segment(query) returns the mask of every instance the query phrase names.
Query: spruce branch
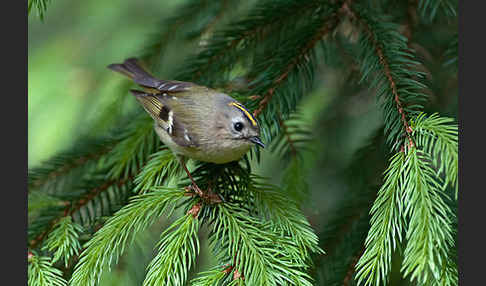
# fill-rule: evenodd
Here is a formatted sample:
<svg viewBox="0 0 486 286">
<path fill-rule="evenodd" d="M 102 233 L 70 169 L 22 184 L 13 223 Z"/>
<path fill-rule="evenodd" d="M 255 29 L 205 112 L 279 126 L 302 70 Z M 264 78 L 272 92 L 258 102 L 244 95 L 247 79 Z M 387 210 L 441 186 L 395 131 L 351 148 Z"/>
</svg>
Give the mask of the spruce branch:
<svg viewBox="0 0 486 286">
<path fill-rule="evenodd" d="M 266 183 L 259 177 L 253 176 L 253 180 L 248 189 L 254 196 L 255 203 L 258 213 L 262 215 L 264 219 L 269 221 L 275 231 L 288 235 L 299 247 L 299 252 L 294 254 L 292 258 L 298 258 L 302 264 L 310 257 L 310 253 L 323 254 L 325 253 L 318 245 L 318 238 L 312 229 L 308 221 L 298 208 L 296 203 L 285 196 L 283 191 L 274 185 Z"/>
<path fill-rule="evenodd" d="M 370 222 L 371 226 L 365 241 L 365 245 L 366 249 L 356 265 L 357 270 L 356 277 L 359 284 L 368 285 L 382 285 L 386 284 L 388 273 L 391 267 L 391 256 L 398 243 L 402 241 L 402 236 L 404 224 L 402 215 L 404 208 L 402 201 L 403 194 L 401 188 L 401 182 L 405 179 L 402 174 L 409 157 L 401 152 L 399 152 L 390 159 L 390 165 L 385 173 L 385 180 L 371 209 L 371 218 Z"/>
<path fill-rule="evenodd" d="M 28 14 L 29 16 L 31 12 L 33 7 L 35 7 L 37 14 L 41 21 L 45 20 L 44 19 L 44 16 L 47 11 L 48 4 L 50 4 L 51 0 L 29 0 L 28 3 Z"/>
<path fill-rule="evenodd" d="M 284 144 L 284 146 L 288 146 L 290 152 L 289 152 L 292 157 L 296 157 L 297 155 L 297 151 L 294 140 L 291 137 L 288 128 L 287 124 L 282 120 L 281 116 L 279 116 L 279 123 L 282 128 L 282 133 L 284 136 L 286 140 L 287 144 Z"/>
<path fill-rule="evenodd" d="M 291 25 L 299 19 L 312 12 L 321 5 L 320 1 L 306 0 L 302 1 L 294 0 L 282 2 L 270 1 L 266 1 L 259 3 L 242 19 L 229 23 L 225 29 L 219 31 L 215 31 L 204 49 L 196 55 L 188 59 L 183 67 L 175 78 L 181 80 L 197 82 L 204 84 L 210 84 L 217 78 L 225 74 L 233 68 L 237 60 L 241 58 L 248 51 L 247 47 L 251 47 L 260 39 L 269 34 L 276 29 L 282 28 L 282 26 Z"/>
<path fill-rule="evenodd" d="M 309 20 L 296 23 L 295 27 L 290 28 L 289 35 L 284 38 L 276 37 L 262 45 L 261 52 L 256 53 L 252 60 L 253 64 L 245 77 L 251 80 L 248 85 L 250 90 L 240 93 L 240 98 L 252 112 L 254 116 L 260 116 L 262 135 L 265 141 L 272 141 L 274 136 L 280 132 L 279 118 L 285 120 L 294 111 L 300 99 L 312 88 L 316 62 L 316 51 L 319 43 L 324 43 L 326 36 L 331 33 L 338 24 L 339 20 L 337 9 L 334 5 L 321 3 L 320 7 L 309 15 Z M 257 150 L 257 159 L 259 154 Z"/>
<path fill-rule="evenodd" d="M 72 203 L 66 208 L 65 213 L 66 217 L 67 215 L 71 216 L 92 201 L 102 193 L 106 191 L 112 187 L 120 187 L 132 181 L 133 176 L 127 176 L 129 177 L 106 181 L 100 185 L 96 187 L 91 189 L 85 193 L 83 197 Z"/>
<path fill-rule="evenodd" d="M 305 66 L 309 59 L 310 54 L 318 42 L 325 36 L 331 32 L 336 28 L 339 21 L 336 13 L 329 12 L 329 17 L 323 20 L 321 24 L 309 38 L 300 39 L 296 41 L 303 43 L 297 48 L 298 53 L 294 52 L 292 58 L 286 60 L 286 62 L 280 70 L 282 72 L 275 74 L 275 75 L 270 85 L 265 87 L 266 92 L 261 95 L 258 101 L 258 107 L 253 111 L 253 115 L 256 117 L 260 115 L 266 107 L 279 87 L 281 85 L 287 80 L 291 72 L 302 70 L 305 70 Z M 281 51 L 282 55 L 287 54 L 287 50 L 285 49 Z M 295 47 L 291 41 L 288 45 L 293 48 Z M 277 63 L 281 65 L 283 63 Z"/>
<path fill-rule="evenodd" d="M 159 251 L 155 258 L 150 263 L 148 267 L 148 272 L 143 283 L 144 286 L 155 285 L 184 285 L 191 267 L 194 263 L 200 249 L 199 241 L 197 235 L 199 227 L 198 219 L 188 212 L 186 215 L 181 217 L 172 224 L 162 235 L 162 239 L 158 244 Z"/>
<path fill-rule="evenodd" d="M 70 186 L 71 192 L 55 195 L 66 204 L 61 211 L 60 206 L 55 206 L 39 219 L 35 220 L 29 227 L 29 237 L 33 237 L 30 241 L 30 247 L 35 248 L 42 242 L 53 227 L 61 218 L 79 213 L 78 218 L 82 221 L 86 215 L 92 221 L 95 215 L 95 206 L 103 213 L 112 213 L 116 203 L 124 201 L 128 193 L 122 189 L 130 184 L 135 176 L 146 162 L 148 155 L 160 145 L 159 140 L 153 131 L 151 118 L 143 114 L 129 124 L 122 133 L 107 141 L 103 140 L 81 145 L 85 151 L 80 153 L 77 147 L 67 153 L 71 156 L 63 155 L 57 157 L 65 160 L 55 159 L 50 161 L 59 163 L 40 167 L 31 172 L 33 182 L 40 182 L 35 178 L 43 178 L 47 182 L 66 175 L 69 170 L 80 168 L 86 172 L 79 182 Z M 97 169 L 91 170 L 75 164 L 70 164 L 70 162 L 84 163 L 95 158 L 99 159 Z M 157 177 L 157 172 L 150 174 L 157 180 L 161 180 L 164 175 Z M 145 182 L 145 187 L 149 186 L 150 182 Z M 107 147 L 103 142 L 110 142 Z M 84 208 L 83 214 L 78 212 Z M 107 173 L 110 178 L 105 178 Z M 155 179 L 152 176 L 149 180 Z"/>
<path fill-rule="evenodd" d="M 161 150 L 151 155 L 149 161 L 145 164 L 141 170 L 137 175 L 134 181 L 136 185 L 134 192 L 144 193 L 152 187 L 161 185 L 165 182 L 181 174 L 181 166 L 178 160 L 172 151 L 166 147 Z"/>
<path fill-rule="evenodd" d="M 67 282 L 62 278 L 62 272 L 58 269 L 53 267 L 52 262 L 50 257 L 39 256 L 34 252 L 29 252 L 28 259 L 28 286 L 66 286 Z"/>
<path fill-rule="evenodd" d="M 414 134 L 417 139 L 417 143 L 420 149 L 431 157 L 432 163 L 436 169 L 437 177 L 444 175 L 443 190 L 449 185 L 455 189 L 455 196 L 457 200 L 458 186 L 457 182 L 458 170 L 458 128 L 457 124 L 453 124 L 454 120 L 451 118 L 440 117 L 437 113 L 427 116 L 422 113 L 410 122 L 414 129 Z"/>
<path fill-rule="evenodd" d="M 408 156 L 408 161 L 404 170 L 404 176 L 409 179 L 403 182 L 404 202 L 407 205 L 404 214 L 410 221 L 406 235 L 407 243 L 404 253 L 404 258 L 401 270 L 405 276 L 409 276 L 412 281 L 416 280 L 418 283 L 423 284 L 433 281 L 439 282 L 445 264 L 448 259 L 449 250 L 454 244 L 451 219 L 452 213 L 450 209 L 444 200 L 445 194 L 441 191 L 442 185 L 430 163 L 431 159 L 427 153 L 412 148 Z"/>
<path fill-rule="evenodd" d="M 79 194 L 75 192 L 66 194 L 63 199 L 64 203 L 64 207 L 60 208 L 57 206 L 51 210 L 48 211 L 46 218 L 36 219 L 33 223 L 39 224 L 39 226 L 30 225 L 30 229 L 29 237 L 34 236 L 34 238 L 29 241 L 30 248 L 34 249 L 39 246 L 53 229 L 57 223 L 67 216 L 71 217 L 83 207 L 90 203 L 104 192 L 113 187 L 120 187 L 132 181 L 132 177 L 127 178 L 123 178 L 116 180 L 111 180 L 107 181 L 103 179 L 101 180 L 90 181 L 88 188 L 79 187 L 80 190 L 86 189 L 88 190 Z M 40 228 L 40 232 L 35 230 Z M 32 234 L 37 233 L 35 236 Z"/>
<path fill-rule="evenodd" d="M 279 125 L 273 125 L 274 130 L 270 132 L 276 135 L 269 145 L 268 149 L 273 153 L 280 156 L 283 164 L 283 176 L 281 184 L 285 194 L 290 196 L 298 205 L 302 204 L 308 194 L 308 188 L 307 179 L 309 170 L 305 166 L 303 157 L 305 153 L 314 151 L 309 147 L 314 141 L 314 136 L 308 123 L 303 118 L 301 110 L 290 114 L 288 119 L 283 120 L 281 115 L 278 115 Z"/>
<path fill-rule="evenodd" d="M 439 285 L 449 286 L 458 285 L 458 279 L 457 256 L 457 251 L 455 246 L 449 250 L 448 256 L 448 259 L 444 262 L 442 266 L 440 280 L 436 283 Z M 457 226 L 456 228 L 453 229 L 457 229 Z"/>
<path fill-rule="evenodd" d="M 191 280 L 191 285 L 196 286 L 210 286 L 221 285 L 222 281 L 229 272 L 222 271 L 220 266 L 216 266 L 207 271 L 200 272 L 195 278 Z"/>
<path fill-rule="evenodd" d="M 121 177 L 134 176 L 146 161 L 150 154 L 152 154 L 161 145 L 160 140 L 153 130 L 153 119 L 145 113 L 141 113 L 125 130 L 125 131 L 121 136 L 122 140 L 114 147 L 108 155 L 109 161 L 107 164 L 113 166 L 108 172 L 108 176 L 114 179 Z"/>
<path fill-rule="evenodd" d="M 289 158 L 301 157 L 302 153 L 311 149 L 307 148 L 314 138 L 311 128 L 306 120 L 303 119 L 303 110 L 298 110 L 287 115 L 288 118 L 284 120 L 282 114 L 278 114 L 277 117 L 279 125 L 274 126 L 275 128 L 270 132 L 276 135 L 269 148 L 272 153 L 279 155 L 282 159 Z"/>
<path fill-rule="evenodd" d="M 68 267 L 68 263 L 70 258 L 76 255 L 78 255 L 81 248 L 79 241 L 79 235 L 83 232 L 83 228 L 78 224 L 73 222 L 71 217 L 68 216 L 63 218 L 53 227 L 53 231 L 49 233 L 47 238 L 44 243 L 43 250 L 47 250 L 54 253 L 52 263 L 54 263 L 59 259 L 63 258 L 65 267 Z"/>
<path fill-rule="evenodd" d="M 54 184 L 62 179 L 66 176 L 89 163 L 95 161 L 110 151 L 113 146 L 114 142 L 112 139 L 103 138 L 97 139 L 82 141 L 68 150 L 61 152 L 37 167 L 29 169 L 28 174 L 28 187 L 29 192 L 35 189 L 43 189 L 48 184 Z M 53 189 L 57 189 L 55 186 Z"/>
<path fill-rule="evenodd" d="M 250 182 L 250 175 L 251 171 L 249 162 L 246 160 L 241 160 L 223 164 L 202 163 L 198 162 L 195 170 L 191 171 L 192 176 L 199 187 L 204 190 L 210 190 L 215 194 L 219 194 L 225 201 L 240 202 L 244 206 L 249 199 L 249 195 L 247 191 L 247 187 Z M 198 217 L 203 221 L 210 213 L 210 207 L 206 208 L 203 208 L 203 212 Z M 179 183 L 179 187 L 186 187 L 189 183 L 187 179 Z M 210 206 L 212 204 L 206 204 L 206 206 Z"/>
<path fill-rule="evenodd" d="M 273 231 L 270 225 L 239 211 L 237 206 L 227 203 L 217 205 L 213 208 L 212 217 L 214 219 L 213 228 L 210 238 L 210 245 L 220 261 L 229 260 L 236 257 L 232 272 L 238 271 L 239 275 L 235 281 L 241 280 L 243 274 L 246 285 L 284 285 L 288 284 L 295 285 L 312 285 L 310 276 L 305 271 L 308 266 L 299 262 L 299 257 L 294 255 L 299 253 L 299 247 L 288 237 Z"/>
<path fill-rule="evenodd" d="M 440 11 L 441 12 L 448 17 L 454 17 L 458 14 L 456 13 L 458 1 L 454 0 L 419 0 L 419 4 L 418 6 L 421 17 L 429 22 L 433 22 L 436 18 Z"/>
<path fill-rule="evenodd" d="M 383 21 L 377 21 L 376 17 L 370 18 L 368 10 L 356 4 L 351 6 L 345 6 L 348 16 L 362 28 L 364 33 L 360 41 L 362 52 L 361 59 L 361 66 L 362 80 L 370 80 L 370 87 L 376 89 L 377 98 L 382 100 L 382 106 L 384 110 L 385 132 L 388 133 L 387 142 L 396 148 L 402 146 L 400 137 L 405 136 L 408 141 L 408 149 L 415 145 L 412 135 L 413 130 L 409 126 L 410 117 L 418 114 L 418 109 L 422 108 L 421 104 L 426 101 L 426 96 L 418 91 L 419 88 L 426 88 L 423 84 L 411 77 L 422 78 L 422 73 L 414 70 L 413 66 L 420 64 L 414 58 L 412 51 L 408 49 L 406 37 L 399 34 L 395 24 Z"/>
<path fill-rule="evenodd" d="M 128 204 L 114 214 L 95 234 L 86 244 L 70 280 L 70 285 L 94 285 L 99 282 L 103 270 L 113 262 L 116 264 L 120 255 L 124 252 L 125 248 L 132 243 L 135 235 L 145 229 L 166 212 L 169 217 L 174 209 L 176 201 L 183 197 L 184 192 L 179 189 L 160 187 L 148 193 L 134 196 Z"/>
<path fill-rule="evenodd" d="M 445 60 L 443 64 L 445 67 L 452 66 L 457 72 L 458 52 L 458 35 L 457 33 L 451 38 L 450 43 L 444 54 Z"/>
<path fill-rule="evenodd" d="M 66 202 L 60 202 L 60 203 L 49 207 L 44 210 L 37 215 L 36 218 L 29 222 L 28 229 L 28 244 L 30 249 L 35 249 L 40 246 L 41 246 L 44 240 L 57 222 L 62 218 L 67 204 Z"/>
<path fill-rule="evenodd" d="M 226 266 L 219 269 L 227 275 L 232 273 L 232 278 L 230 284 L 238 285 L 243 282 L 248 285 L 256 283 L 263 285 L 309 285 L 311 277 L 307 274 L 311 253 L 323 254 L 323 252 L 318 246 L 317 238 L 309 224 L 294 202 L 285 197 L 282 191 L 275 186 L 264 183 L 261 177 L 251 176 L 249 180 L 245 179 L 247 192 L 251 195 L 250 200 L 255 206 L 247 209 L 238 203 L 226 202 L 211 207 L 212 210 L 208 218 L 213 228 L 209 238 L 211 247 L 219 262 Z M 213 270 L 210 275 L 197 280 L 201 283 L 231 277 L 222 275 Z"/>
<path fill-rule="evenodd" d="M 406 235 L 407 245 L 405 249 L 402 270 L 403 274 L 422 284 L 428 281 L 439 281 L 441 277 L 454 278 L 453 274 L 444 274 L 443 270 L 451 273 L 451 269 L 446 266 L 450 249 L 454 244 L 451 218 L 453 214 L 449 206 L 445 203 L 447 198 L 442 190 L 443 184 L 431 164 L 432 160 L 429 154 L 416 148 L 412 148 L 404 152 L 399 152 L 393 157 L 385 175 L 385 181 L 371 210 L 371 227 L 365 242 L 366 249 L 363 255 L 357 263 L 357 281 L 366 285 L 379 285 L 386 282 L 391 263 L 391 255 L 397 244 L 402 242 L 402 233 L 406 225 Z M 455 282 L 447 281 L 448 285 Z"/>
<path fill-rule="evenodd" d="M 123 121 L 107 137 L 80 140 L 71 148 L 56 155 L 39 166 L 29 169 L 28 176 L 28 181 L 29 191 L 39 189 L 48 191 L 54 193 L 61 189 L 70 189 L 83 178 L 88 174 L 101 170 L 112 168 L 109 172 L 114 180 L 118 178 L 124 173 L 125 178 L 130 172 L 135 173 L 134 169 L 145 162 L 147 156 L 157 148 L 160 144 L 153 131 L 151 118 L 142 113 L 131 114 Z M 129 155 L 134 154 L 139 155 L 131 158 L 122 152 L 129 152 Z"/>
<path fill-rule="evenodd" d="M 64 206 L 64 202 L 58 198 L 54 196 L 44 193 L 40 191 L 34 191 L 28 194 L 28 220 L 30 221 L 35 219 L 46 209 L 53 207 L 60 206 Z"/>
</svg>

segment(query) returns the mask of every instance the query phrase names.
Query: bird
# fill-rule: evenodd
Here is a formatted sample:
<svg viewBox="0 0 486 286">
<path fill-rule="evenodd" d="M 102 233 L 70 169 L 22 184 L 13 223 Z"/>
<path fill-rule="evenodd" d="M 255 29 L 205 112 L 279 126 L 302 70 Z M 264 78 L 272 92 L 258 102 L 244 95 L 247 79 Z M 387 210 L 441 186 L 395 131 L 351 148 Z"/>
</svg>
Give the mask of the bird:
<svg viewBox="0 0 486 286">
<path fill-rule="evenodd" d="M 128 58 L 122 63 L 116 63 L 108 65 L 109 69 L 120 73 L 132 79 L 142 90 L 132 89 L 130 90 L 137 100 L 154 121 L 154 130 L 164 144 L 175 154 L 192 183 L 190 187 L 195 193 L 204 198 L 214 201 L 221 201 L 210 192 L 204 192 L 197 185 L 186 166 L 186 158 L 218 164 L 223 164 L 241 159 L 254 145 L 264 148 L 265 145 L 260 138 L 260 125 L 255 117 L 239 102 L 225 93 L 190 82 L 158 79 L 142 67 L 142 63 L 136 58 Z"/>
</svg>

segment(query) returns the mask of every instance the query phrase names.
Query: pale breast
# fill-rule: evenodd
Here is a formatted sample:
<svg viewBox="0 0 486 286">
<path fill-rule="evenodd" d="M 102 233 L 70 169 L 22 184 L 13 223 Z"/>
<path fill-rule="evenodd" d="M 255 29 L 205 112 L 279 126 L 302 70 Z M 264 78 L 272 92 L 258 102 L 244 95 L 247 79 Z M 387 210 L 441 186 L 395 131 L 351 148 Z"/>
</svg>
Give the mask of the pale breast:
<svg viewBox="0 0 486 286">
<path fill-rule="evenodd" d="M 218 141 L 216 146 L 202 141 L 198 147 L 186 147 L 178 145 L 172 140 L 170 135 L 162 128 L 156 124 L 155 124 L 154 128 L 162 142 L 172 150 L 176 154 L 181 155 L 204 162 L 209 162 L 219 164 L 227 163 L 233 161 L 238 160 L 244 156 L 249 151 L 251 144 L 246 142 L 226 141 Z"/>
</svg>

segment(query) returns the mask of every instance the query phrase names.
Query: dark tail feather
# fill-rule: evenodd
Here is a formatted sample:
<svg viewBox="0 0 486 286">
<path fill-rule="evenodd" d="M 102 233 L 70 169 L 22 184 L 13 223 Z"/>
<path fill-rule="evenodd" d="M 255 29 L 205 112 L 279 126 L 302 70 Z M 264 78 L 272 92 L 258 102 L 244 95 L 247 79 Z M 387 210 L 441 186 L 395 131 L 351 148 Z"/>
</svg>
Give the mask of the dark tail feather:
<svg viewBox="0 0 486 286">
<path fill-rule="evenodd" d="M 121 73 L 125 75 L 134 80 L 134 82 L 140 85 L 152 88 L 156 88 L 160 85 L 160 81 L 155 78 L 145 70 L 141 67 L 136 58 L 130 58 L 125 60 L 123 64 L 111 64 L 107 66 L 110 69 Z"/>
</svg>

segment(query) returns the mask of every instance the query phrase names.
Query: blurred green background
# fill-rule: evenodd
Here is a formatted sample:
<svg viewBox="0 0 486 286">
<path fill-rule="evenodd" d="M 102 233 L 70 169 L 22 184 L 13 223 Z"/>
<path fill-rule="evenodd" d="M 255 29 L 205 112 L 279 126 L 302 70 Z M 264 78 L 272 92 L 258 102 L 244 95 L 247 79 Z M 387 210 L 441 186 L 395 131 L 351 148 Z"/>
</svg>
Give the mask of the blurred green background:
<svg viewBox="0 0 486 286">
<path fill-rule="evenodd" d="M 28 25 L 28 165 L 30 167 L 51 156 L 57 151 L 67 148 L 86 125 L 100 115 L 102 110 L 111 104 L 121 82 L 126 80 L 110 71 L 105 67 L 111 63 L 122 60 L 126 57 L 138 54 L 149 33 L 153 32 L 162 15 L 178 1 L 164 1 L 150 0 L 115 2 L 86 0 L 88 1 L 54 1 L 49 5 L 45 19 L 42 23 L 34 13 L 30 13 Z"/>
</svg>

